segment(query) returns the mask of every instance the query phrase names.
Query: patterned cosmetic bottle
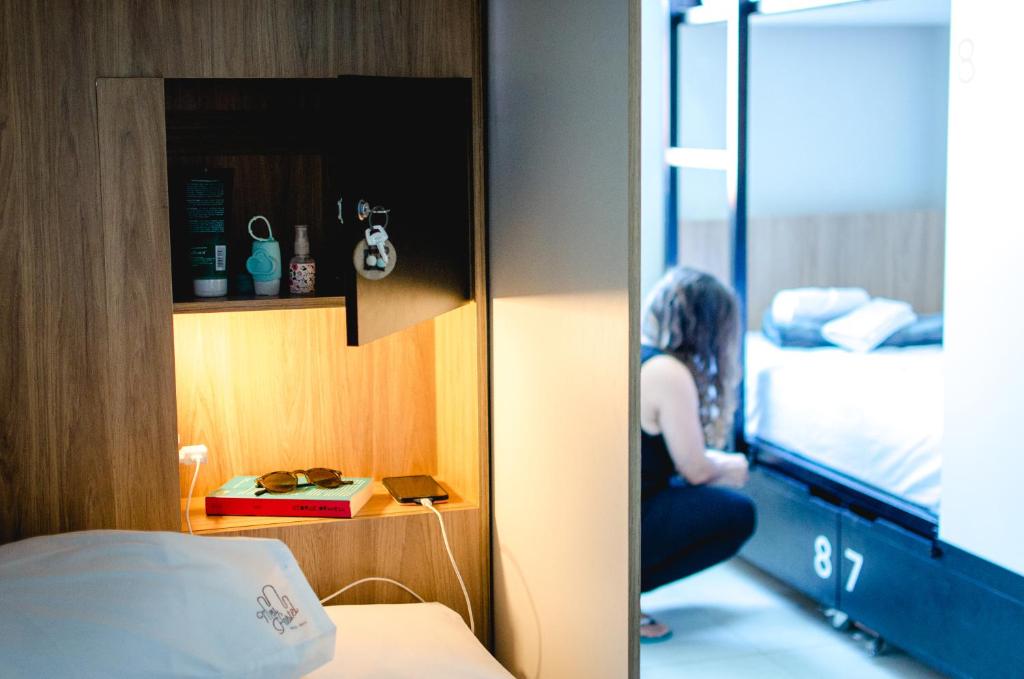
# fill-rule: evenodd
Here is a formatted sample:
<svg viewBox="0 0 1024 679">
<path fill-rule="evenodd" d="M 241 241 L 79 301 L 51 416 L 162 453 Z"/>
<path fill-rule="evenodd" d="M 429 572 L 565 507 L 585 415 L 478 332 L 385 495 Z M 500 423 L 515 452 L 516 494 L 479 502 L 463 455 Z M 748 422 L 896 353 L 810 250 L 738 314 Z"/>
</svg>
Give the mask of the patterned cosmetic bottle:
<svg viewBox="0 0 1024 679">
<path fill-rule="evenodd" d="M 315 290 L 315 283 L 316 265 L 314 260 L 309 254 L 310 249 L 308 237 L 308 225 L 296 225 L 295 230 L 295 242 L 294 249 L 295 255 L 291 258 L 289 268 L 289 290 L 291 294 L 298 295 L 313 294 Z"/>
</svg>

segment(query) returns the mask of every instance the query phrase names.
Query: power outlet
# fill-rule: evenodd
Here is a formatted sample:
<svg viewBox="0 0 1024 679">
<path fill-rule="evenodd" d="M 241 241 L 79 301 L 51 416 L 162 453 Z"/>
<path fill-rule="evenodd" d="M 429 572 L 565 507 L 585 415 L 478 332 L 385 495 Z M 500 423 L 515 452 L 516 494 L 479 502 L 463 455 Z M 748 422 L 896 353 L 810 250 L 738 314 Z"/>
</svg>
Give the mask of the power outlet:
<svg viewBox="0 0 1024 679">
<path fill-rule="evenodd" d="M 190 445 L 182 447 L 179 451 L 179 461 L 181 464 L 200 463 L 205 463 L 208 459 L 208 448 L 201 443 L 196 445 Z"/>
</svg>

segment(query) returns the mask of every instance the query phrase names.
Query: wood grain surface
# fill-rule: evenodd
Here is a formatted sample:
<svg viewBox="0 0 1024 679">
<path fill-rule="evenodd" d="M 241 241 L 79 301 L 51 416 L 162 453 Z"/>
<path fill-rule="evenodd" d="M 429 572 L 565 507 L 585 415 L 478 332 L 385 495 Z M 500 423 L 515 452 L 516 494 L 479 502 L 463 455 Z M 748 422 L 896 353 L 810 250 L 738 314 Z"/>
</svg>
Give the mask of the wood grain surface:
<svg viewBox="0 0 1024 679">
<path fill-rule="evenodd" d="M 286 295 L 273 297 L 250 295 L 213 298 L 192 298 L 174 303 L 174 313 L 203 313 L 276 310 L 343 307 L 345 303 L 344 296 L 316 295 L 312 296 L 302 295 L 290 296 Z"/>
<path fill-rule="evenodd" d="M 211 32 L 214 77 L 332 77 L 340 73 L 399 76 L 470 76 L 476 54 L 475 3 L 457 0 L 402 0 L 333 2 L 329 0 L 222 0 L 212 4 Z"/>
<path fill-rule="evenodd" d="M 108 419 L 111 433 L 133 445 L 113 449 L 119 451 L 110 470 L 96 470 L 112 476 L 117 526 L 131 527 L 174 526 L 174 507 L 168 507 L 177 473 L 175 457 L 166 454 L 176 443 L 174 369 L 171 317 L 170 252 L 167 229 L 167 165 L 164 136 L 162 79 L 150 78 L 97 79 L 98 134 L 100 154 L 100 184 L 104 246 L 106 317 L 108 327 L 117 329 L 106 343 L 107 377 L 103 399 L 110 412 Z M 139 502 L 134 493 L 116 490 L 133 488 L 143 477 L 153 490 L 145 502 Z"/>
<path fill-rule="evenodd" d="M 866 288 L 871 295 L 910 301 L 918 313 L 932 313 L 942 310 L 944 271 L 944 214 L 940 211 L 920 210 L 876 213 L 824 214 L 751 219 L 748 230 L 748 328 L 760 328 L 762 315 L 779 289 L 807 286 L 854 286 Z M 680 226 L 680 263 L 710 272 L 726 282 L 731 280 L 729 258 L 729 231 L 725 221 L 684 221 Z"/>
<path fill-rule="evenodd" d="M 329 64 L 329 47 L 333 34 L 330 18 L 333 3 L 322 0 L 297 0 L 293 2 L 281 2 L 277 0 L 228 0 L 213 3 L 211 27 L 214 71 L 216 77 L 323 77 L 331 75 Z"/>
<path fill-rule="evenodd" d="M 149 0 L 145 2 L 125 2 L 121 0 L 102 0 L 93 4 L 89 12 L 79 18 L 84 30 L 91 30 L 99 54 L 94 72 L 99 76 L 134 77 L 211 77 L 213 69 L 213 41 L 212 24 L 214 3 L 209 0 Z"/>
<path fill-rule="evenodd" d="M 0 543 L 30 535 L 117 524 L 110 467 L 114 461 L 111 408 L 102 398 L 111 382 L 107 343 L 112 336 L 106 313 L 104 233 L 100 217 L 95 91 L 93 82 L 96 47 L 90 31 L 81 28 L 81 11 L 70 3 L 11 2 L 0 5 L 2 103 L 0 161 L 6 180 L 0 191 L 0 273 L 6 291 L 0 299 L 0 462 Z"/>
<path fill-rule="evenodd" d="M 178 315 L 174 316 L 178 428 L 182 445 L 204 442 L 210 448 L 210 462 L 203 469 L 195 492 L 201 496 L 235 476 L 323 466 L 342 470 L 346 475 L 375 477 L 437 472 L 435 397 L 434 329 L 429 322 L 362 347 L 345 346 L 345 314 L 342 308 L 279 311 Z M 181 496 L 187 491 L 188 468 L 181 469 Z"/>
<path fill-rule="evenodd" d="M 480 487 L 486 483 L 481 480 L 481 452 L 487 449 L 480 446 L 479 431 L 481 403 L 477 390 L 480 383 L 477 364 L 476 303 L 471 303 L 438 317 L 433 322 L 434 330 L 437 457 L 437 475 L 448 482 L 470 503 L 480 503 Z"/>
</svg>

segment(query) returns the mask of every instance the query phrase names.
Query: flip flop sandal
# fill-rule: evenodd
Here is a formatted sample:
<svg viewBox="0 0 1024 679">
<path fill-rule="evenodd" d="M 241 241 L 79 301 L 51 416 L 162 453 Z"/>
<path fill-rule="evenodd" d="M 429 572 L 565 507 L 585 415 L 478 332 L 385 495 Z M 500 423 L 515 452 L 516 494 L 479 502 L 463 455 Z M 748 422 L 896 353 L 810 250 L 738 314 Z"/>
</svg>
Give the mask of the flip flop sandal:
<svg viewBox="0 0 1024 679">
<path fill-rule="evenodd" d="M 656 636 L 651 636 L 640 634 L 640 644 L 651 644 L 665 641 L 671 638 L 673 634 L 672 629 L 667 629 L 666 633 Z M 642 627 L 660 624 L 653 618 L 645 614 L 641 614 L 640 621 L 640 626 Z"/>
</svg>

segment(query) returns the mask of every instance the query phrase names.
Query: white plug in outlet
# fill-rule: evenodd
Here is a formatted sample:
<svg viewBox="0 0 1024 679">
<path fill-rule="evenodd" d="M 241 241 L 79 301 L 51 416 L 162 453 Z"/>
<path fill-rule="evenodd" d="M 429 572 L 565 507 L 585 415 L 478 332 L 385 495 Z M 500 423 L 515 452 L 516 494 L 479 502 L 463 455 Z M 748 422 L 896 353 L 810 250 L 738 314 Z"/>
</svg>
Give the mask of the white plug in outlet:
<svg viewBox="0 0 1024 679">
<path fill-rule="evenodd" d="M 191 463 L 205 463 L 208 459 L 208 448 L 201 443 L 196 445 L 190 445 L 182 447 L 179 451 L 179 462 L 184 464 Z"/>
</svg>

